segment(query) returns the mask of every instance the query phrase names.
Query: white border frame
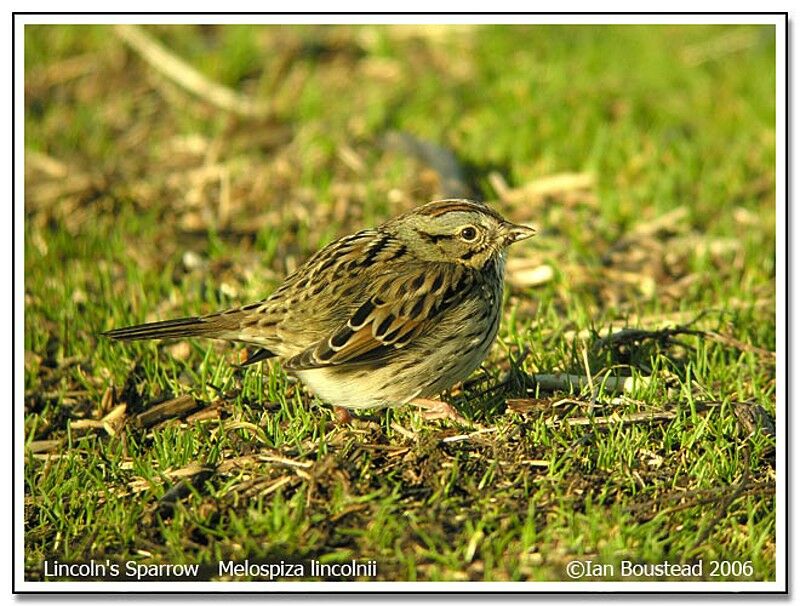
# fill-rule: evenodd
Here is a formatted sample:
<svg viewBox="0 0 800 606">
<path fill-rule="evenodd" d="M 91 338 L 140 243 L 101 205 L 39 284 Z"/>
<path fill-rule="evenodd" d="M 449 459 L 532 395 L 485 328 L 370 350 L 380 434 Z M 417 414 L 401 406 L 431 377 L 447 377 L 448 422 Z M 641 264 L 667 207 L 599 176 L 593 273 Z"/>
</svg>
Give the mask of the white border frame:
<svg viewBox="0 0 800 606">
<path fill-rule="evenodd" d="M 14 588 L 16 592 L 58 593 L 149 592 L 169 593 L 260 592 L 305 593 L 332 592 L 534 592 L 633 593 L 652 592 L 660 594 L 675 592 L 784 592 L 788 589 L 786 564 L 787 544 L 787 473 L 786 464 L 788 396 L 786 335 L 787 331 L 787 244 L 786 239 L 787 219 L 786 162 L 787 142 L 786 21 L 783 14 L 569 14 L 479 15 L 423 14 L 356 15 L 172 14 L 128 15 L 100 14 L 40 15 L 14 15 L 14 115 L 15 137 L 13 171 L 15 187 L 14 250 L 15 254 L 13 295 L 16 313 L 14 324 L 14 475 L 15 491 L 14 514 Z M 24 28 L 26 24 L 193 23 L 244 23 L 257 24 L 459 24 L 482 23 L 511 24 L 535 23 L 540 24 L 773 24 L 776 35 L 776 349 L 776 426 L 778 438 L 776 456 L 776 580 L 772 582 L 691 582 L 656 581 L 650 582 L 384 582 L 316 582 L 288 583 L 260 582 L 30 582 L 24 580 L 24 485 L 23 481 L 24 411 L 23 397 L 24 385 L 24 245 Z"/>
</svg>

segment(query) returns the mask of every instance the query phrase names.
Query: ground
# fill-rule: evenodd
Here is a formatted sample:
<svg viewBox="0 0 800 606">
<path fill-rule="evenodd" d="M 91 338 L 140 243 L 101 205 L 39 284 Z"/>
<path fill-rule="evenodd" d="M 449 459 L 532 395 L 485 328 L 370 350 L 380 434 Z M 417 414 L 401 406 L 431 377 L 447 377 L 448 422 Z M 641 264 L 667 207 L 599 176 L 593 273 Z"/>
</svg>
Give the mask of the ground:
<svg viewBox="0 0 800 606">
<path fill-rule="evenodd" d="M 376 561 L 381 580 L 570 580 L 567 564 L 574 559 L 612 565 L 610 578 L 622 578 L 620 563 L 704 563 L 703 580 L 775 580 L 776 310 L 774 28 L 745 26 L 353 27 L 150 26 L 142 28 L 27 26 L 25 37 L 25 308 L 25 578 L 42 580 L 44 562 L 135 561 L 145 564 L 200 563 L 203 578 L 218 578 L 217 561 Z M 467 195 L 486 200 L 509 218 L 538 227 L 538 236 L 511 248 L 501 335 L 479 372 L 443 396 L 476 426 L 425 420 L 411 407 L 371 412 L 347 424 L 271 362 L 240 369 L 244 349 L 207 340 L 121 344 L 99 336 L 111 327 L 213 311 L 262 299 L 310 254 L 329 241 L 442 195 Z M 715 560 L 741 563 L 714 569 Z"/>
</svg>

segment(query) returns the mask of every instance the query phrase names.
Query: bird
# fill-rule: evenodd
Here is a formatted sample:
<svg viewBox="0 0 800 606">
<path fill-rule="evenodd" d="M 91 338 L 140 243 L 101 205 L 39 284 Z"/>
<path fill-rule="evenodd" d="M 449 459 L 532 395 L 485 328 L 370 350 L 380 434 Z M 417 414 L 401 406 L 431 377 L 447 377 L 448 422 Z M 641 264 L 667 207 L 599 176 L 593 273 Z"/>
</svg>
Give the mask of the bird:
<svg viewBox="0 0 800 606">
<path fill-rule="evenodd" d="M 534 228 L 509 222 L 487 204 L 466 199 L 446 199 L 427 202 L 380 225 L 342 237 L 323 247 L 298 268 L 266 299 L 214 313 L 118 328 L 101 333 L 112 339 L 124 341 L 202 337 L 242 343 L 256 349 L 241 366 L 276 358 L 286 372 L 294 375 L 321 400 L 334 406 L 350 419 L 349 411 L 416 404 L 427 418 L 465 419 L 439 396 L 476 370 L 489 352 L 500 324 L 506 256 L 510 245 L 535 235 Z"/>
</svg>

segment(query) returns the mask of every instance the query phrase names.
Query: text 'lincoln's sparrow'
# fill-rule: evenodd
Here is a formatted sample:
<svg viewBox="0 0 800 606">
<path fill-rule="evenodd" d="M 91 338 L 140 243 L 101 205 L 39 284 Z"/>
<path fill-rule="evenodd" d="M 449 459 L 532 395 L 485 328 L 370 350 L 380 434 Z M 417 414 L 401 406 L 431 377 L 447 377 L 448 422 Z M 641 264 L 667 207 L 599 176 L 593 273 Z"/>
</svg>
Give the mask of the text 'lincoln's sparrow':
<svg viewBox="0 0 800 606">
<path fill-rule="evenodd" d="M 236 341 L 260 348 L 245 364 L 277 356 L 285 370 L 293 373 L 324 401 L 341 407 L 360 409 L 406 403 L 413 400 L 430 407 L 432 398 L 470 375 L 487 355 L 497 333 L 500 319 L 506 247 L 535 233 L 531 228 L 510 223 L 486 205 L 466 200 L 433 201 L 395 218 L 378 227 L 346 236 L 324 247 L 287 278 L 271 296 L 259 302 L 204 316 L 164 321 L 111 330 L 104 335 L 123 340 L 160 338 L 205 337 Z"/>
</svg>

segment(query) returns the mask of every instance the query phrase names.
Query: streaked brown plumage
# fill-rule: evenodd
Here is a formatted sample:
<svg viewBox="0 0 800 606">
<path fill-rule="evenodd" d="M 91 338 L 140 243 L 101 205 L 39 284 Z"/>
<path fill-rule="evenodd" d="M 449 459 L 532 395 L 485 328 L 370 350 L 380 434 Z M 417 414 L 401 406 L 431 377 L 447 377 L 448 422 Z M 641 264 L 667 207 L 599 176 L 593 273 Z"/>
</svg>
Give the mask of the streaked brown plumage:
<svg viewBox="0 0 800 606">
<path fill-rule="evenodd" d="M 351 409 L 401 404 L 413 399 L 434 397 L 466 377 L 482 362 L 496 336 L 500 318 L 506 249 L 511 243 L 532 236 L 533 229 L 509 223 L 486 205 L 466 200 L 443 200 L 427 203 L 382 225 L 341 238 L 320 250 L 295 272 L 266 300 L 209 315 L 140 325 L 108 331 L 107 337 L 124 340 L 160 338 L 204 337 L 236 341 L 261 348 L 246 364 L 277 356 L 286 370 L 295 374 L 324 401 Z"/>
</svg>

